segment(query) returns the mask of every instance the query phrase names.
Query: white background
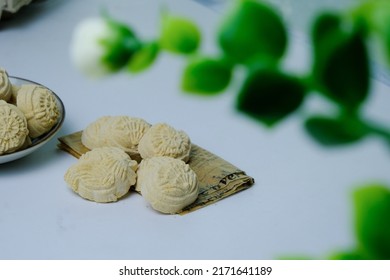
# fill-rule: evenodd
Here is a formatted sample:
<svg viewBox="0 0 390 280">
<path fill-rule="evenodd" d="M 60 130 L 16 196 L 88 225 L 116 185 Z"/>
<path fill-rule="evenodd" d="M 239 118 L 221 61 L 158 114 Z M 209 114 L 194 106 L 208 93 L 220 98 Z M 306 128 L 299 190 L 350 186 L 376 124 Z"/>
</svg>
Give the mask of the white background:
<svg viewBox="0 0 390 280">
<path fill-rule="evenodd" d="M 122 114 L 141 117 L 152 123 L 165 122 L 188 133 L 193 142 L 228 160 L 255 178 L 256 183 L 252 188 L 185 216 L 163 215 L 151 209 L 141 196 L 133 193 L 116 203 L 100 204 L 84 200 L 70 190 L 63 179 L 65 172 L 77 160 L 56 148 L 57 140 L 53 140 L 40 150 L 23 159 L 0 166 L 0 259 L 275 259 L 287 255 L 325 258 L 335 250 L 347 249 L 355 246 L 351 193 L 358 185 L 368 182 L 390 182 L 390 150 L 380 140 L 372 138 L 342 149 L 322 149 L 303 132 L 299 114 L 290 118 L 273 130 L 268 130 L 234 110 L 234 102 L 236 81 L 226 93 L 214 98 L 203 98 L 187 95 L 180 91 L 179 84 L 183 60 L 165 53 L 148 72 L 137 76 L 124 73 L 98 81 L 87 79 L 73 68 L 69 59 L 69 43 L 76 24 L 86 17 L 99 15 L 103 7 L 115 17 L 132 25 L 139 35 L 146 39 L 158 36 L 160 8 L 163 2 L 174 13 L 187 16 L 197 22 L 204 34 L 203 51 L 210 54 L 218 52 L 213 38 L 221 15 L 197 3 L 185 0 L 147 1 L 67 0 L 38 1 L 21 11 L 11 20 L 0 22 L 0 63 L 10 74 L 42 83 L 56 92 L 64 102 L 66 109 L 66 120 L 58 136 L 80 130 L 100 116 Z M 388 105 L 390 100 L 389 87 L 374 80 L 371 97 L 365 109 L 367 117 L 389 123 Z M 306 71 L 309 62 L 308 45 L 295 36 L 291 36 L 292 43 L 285 67 L 300 72 Z M 313 99 L 310 105 L 323 109 L 325 105 L 320 101 Z"/>
<path fill-rule="evenodd" d="M 41 260 L 12 261 L 6 260 L 0 262 L 4 265 L 0 271 L 0 276 L 7 280 L 34 279 L 50 280 L 54 278 L 60 280 L 66 280 L 70 278 L 103 280 L 110 279 L 114 280 L 121 279 L 215 279 L 223 280 L 230 279 L 250 280 L 257 279 L 277 280 L 294 279 L 310 280 L 314 278 L 319 280 L 352 278 L 358 280 L 374 279 L 379 280 L 388 280 L 390 273 L 388 261 L 317 261 L 247 260 L 153 260 Z M 262 267 L 272 269 L 270 274 L 261 275 Z M 174 276 L 167 275 L 170 271 Z M 161 271 L 162 275 L 155 275 Z M 245 276 L 245 268 L 247 273 Z"/>
</svg>

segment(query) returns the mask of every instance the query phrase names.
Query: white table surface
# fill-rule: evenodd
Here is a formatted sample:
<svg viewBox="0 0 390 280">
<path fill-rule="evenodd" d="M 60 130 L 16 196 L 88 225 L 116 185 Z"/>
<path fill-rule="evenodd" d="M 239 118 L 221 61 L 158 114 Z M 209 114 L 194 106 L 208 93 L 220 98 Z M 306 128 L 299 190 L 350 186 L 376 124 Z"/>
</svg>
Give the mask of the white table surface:
<svg viewBox="0 0 390 280">
<path fill-rule="evenodd" d="M 220 15 L 215 11 L 190 0 L 145 1 L 141 0 L 83 0 L 53 1 L 40 1 L 23 10 L 12 20 L 0 22 L 0 66 L 6 68 L 10 75 L 23 77 L 46 85 L 60 96 L 66 106 L 66 120 L 58 136 L 80 130 L 100 116 L 124 114 L 141 117 L 152 123 L 165 122 L 188 133 L 193 142 L 228 160 L 255 178 L 256 184 L 251 188 L 217 203 L 184 216 L 160 214 L 150 208 L 141 196 L 134 193 L 115 203 L 99 204 L 82 199 L 68 188 L 63 178 L 66 171 L 77 160 L 56 148 L 57 142 L 55 138 L 40 150 L 23 159 L 0 165 L 0 259 L 273 259 L 286 255 L 305 255 L 321 259 L 335 250 L 348 248 L 355 245 L 353 232 L 351 194 L 357 184 L 374 181 L 390 183 L 390 151 L 380 140 L 370 138 L 358 144 L 341 149 L 322 149 L 303 132 L 299 117 L 291 117 L 271 132 L 234 110 L 234 86 L 223 95 L 213 98 L 194 97 L 180 92 L 178 84 L 183 61 L 175 56 L 164 54 L 148 72 L 134 77 L 124 73 L 98 81 L 89 80 L 74 69 L 69 59 L 69 42 L 75 25 L 84 18 L 98 15 L 104 7 L 115 17 L 131 24 L 143 38 L 152 38 L 158 34 L 159 11 L 163 1 L 172 12 L 190 17 L 200 25 L 205 36 L 203 50 L 209 53 L 216 52 L 213 36 Z M 389 87 L 374 80 L 372 96 L 366 110 L 367 116 L 390 123 L 388 105 L 390 100 Z M 296 39 L 290 51 L 286 67 L 305 70 L 307 45 Z"/>
</svg>

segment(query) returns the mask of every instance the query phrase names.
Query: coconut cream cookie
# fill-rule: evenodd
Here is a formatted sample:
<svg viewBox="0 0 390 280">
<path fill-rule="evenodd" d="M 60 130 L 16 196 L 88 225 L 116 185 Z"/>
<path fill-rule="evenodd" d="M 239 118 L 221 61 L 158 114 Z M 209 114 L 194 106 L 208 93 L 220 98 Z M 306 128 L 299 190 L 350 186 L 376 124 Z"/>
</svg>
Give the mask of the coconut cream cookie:
<svg viewBox="0 0 390 280">
<path fill-rule="evenodd" d="M 81 141 L 83 145 L 92 150 L 92 149 L 97 148 L 109 146 L 106 140 L 107 137 L 105 136 L 107 132 L 108 126 L 108 121 L 112 118 L 109 116 L 104 116 L 91 123 L 83 130 L 81 138 Z"/>
<path fill-rule="evenodd" d="M 13 152 L 21 148 L 25 143 L 29 133 L 26 119 L 23 113 L 15 105 L 9 104 L 2 100 L 0 100 L 0 155 Z"/>
<path fill-rule="evenodd" d="M 184 131 L 180 131 L 175 129 L 167 124 L 163 123 L 159 123 L 154 125 L 146 132 L 144 136 L 141 140 L 138 147 L 140 154 L 143 159 L 158 156 L 168 156 L 174 158 L 180 159 L 186 162 L 190 159 L 189 158 L 191 147 L 191 142 L 189 137 Z"/>
<path fill-rule="evenodd" d="M 116 147 L 120 148 L 133 157 L 139 154 L 138 149 L 138 145 L 140 140 L 151 125 L 142 119 L 128 116 L 104 116 L 87 126 L 84 130 L 82 134 L 81 140 L 84 145 L 90 149 L 98 147 Z"/>
<path fill-rule="evenodd" d="M 8 99 L 8 103 L 10 103 L 16 105 L 17 99 L 17 94 L 21 86 L 17 85 L 14 85 L 14 84 L 10 87 L 12 88 L 11 92 L 11 96 L 9 100 Z"/>
<path fill-rule="evenodd" d="M 94 149 L 81 156 L 77 163 L 70 167 L 64 175 L 64 179 L 71 188 L 82 197 L 89 200 L 97 202 L 111 202 L 116 201 L 121 197 L 125 195 L 136 182 L 136 170 L 138 165 L 136 161 L 132 160 L 129 155 L 119 148 L 111 147 L 103 147 Z"/>
<path fill-rule="evenodd" d="M 12 95 L 12 86 L 7 73 L 4 68 L 0 68 L 0 100 L 9 101 Z"/>
<path fill-rule="evenodd" d="M 151 157 L 153 158 L 144 159 L 139 166 L 137 173 L 137 180 L 136 189 L 140 191 L 142 195 L 150 204 L 152 208 L 163 213 L 172 214 L 180 212 L 185 207 L 194 202 L 198 196 L 199 188 L 197 177 L 194 171 L 186 163 L 181 160 L 168 157 Z"/>
<path fill-rule="evenodd" d="M 52 92 L 48 89 L 44 87 L 37 85 L 30 84 L 26 84 L 21 86 L 17 93 L 16 99 L 17 98 L 16 102 L 18 107 L 25 115 L 27 120 L 28 128 L 30 132 L 30 137 L 35 138 L 40 136 L 49 131 L 58 121 L 60 114 L 59 108 L 54 96 Z"/>
</svg>

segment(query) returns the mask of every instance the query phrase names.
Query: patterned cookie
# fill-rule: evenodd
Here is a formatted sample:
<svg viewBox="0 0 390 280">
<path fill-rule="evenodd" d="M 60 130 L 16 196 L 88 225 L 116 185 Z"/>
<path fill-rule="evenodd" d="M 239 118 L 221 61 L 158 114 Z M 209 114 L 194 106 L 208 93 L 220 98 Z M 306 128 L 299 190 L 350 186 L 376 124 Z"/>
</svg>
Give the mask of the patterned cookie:
<svg viewBox="0 0 390 280">
<path fill-rule="evenodd" d="M 0 100 L 9 101 L 11 97 L 12 93 L 12 86 L 7 73 L 4 68 L 0 68 Z"/>
<path fill-rule="evenodd" d="M 108 121 L 112 118 L 109 116 L 104 116 L 91 123 L 83 130 L 81 138 L 81 141 L 83 145 L 92 150 L 93 148 L 107 147 L 108 145 L 106 137 L 108 126 L 109 128 Z"/>
<path fill-rule="evenodd" d="M 172 127 L 167 124 L 163 123 L 153 125 L 144 135 L 139 144 L 138 149 L 142 158 L 144 159 L 157 156 L 166 156 L 183 160 L 186 163 L 189 159 L 190 152 L 191 148 L 191 142 L 189 137 L 184 131 L 180 131 L 176 130 Z"/>
<path fill-rule="evenodd" d="M 18 92 L 21 87 L 20 85 L 12 85 L 11 90 L 11 96 L 9 100 L 8 99 L 8 103 L 10 103 L 16 105 L 17 101 L 17 96 Z"/>
<path fill-rule="evenodd" d="M 84 145 L 90 149 L 98 147 L 117 147 L 123 150 L 133 158 L 139 154 L 138 149 L 138 145 L 140 140 L 151 125 L 142 119 L 128 116 L 104 116 L 87 126 L 83 131 L 81 140 Z"/>
<path fill-rule="evenodd" d="M 132 160 L 129 155 L 119 148 L 111 147 L 103 147 L 94 149 L 81 156 L 77 163 L 70 167 L 64 175 L 64 179 L 71 188 L 82 197 L 89 200 L 97 202 L 111 202 L 116 201 L 121 197 L 125 195 L 136 182 L 136 170 L 138 165 L 136 161 Z"/>
<path fill-rule="evenodd" d="M 199 188 L 197 177 L 194 171 L 186 163 L 181 160 L 168 157 L 151 157 L 153 158 L 144 159 L 139 166 L 137 173 L 137 180 L 136 189 L 140 191 L 142 195 L 150 204 L 154 209 L 163 213 L 172 214 L 180 212 L 185 207 L 194 202 L 198 196 Z"/>
<path fill-rule="evenodd" d="M 25 115 L 27 120 L 28 128 L 30 132 L 30 137 L 35 138 L 40 136 L 47 132 L 58 122 L 60 115 L 60 111 L 58 105 L 52 92 L 48 89 L 42 86 L 30 84 L 26 84 L 21 86 L 17 93 L 17 101 L 16 102 L 18 107 Z"/>
<path fill-rule="evenodd" d="M 0 100 L 0 155 L 13 152 L 19 149 L 23 146 L 26 141 L 29 132 L 28 130 L 27 121 L 24 115 L 15 105 L 9 104 L 2 100 Z"/>
</svg>

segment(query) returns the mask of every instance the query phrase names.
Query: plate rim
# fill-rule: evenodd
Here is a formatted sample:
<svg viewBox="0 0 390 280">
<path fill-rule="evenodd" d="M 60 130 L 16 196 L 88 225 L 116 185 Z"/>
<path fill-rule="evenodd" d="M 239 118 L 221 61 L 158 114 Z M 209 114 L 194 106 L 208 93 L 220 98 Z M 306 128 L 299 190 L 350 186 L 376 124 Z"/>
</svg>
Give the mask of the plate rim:
<svg viewBox="0 0 390 280">
<path fill-rule="evenodd" d="M 51 139 L 60 129 L 65 121 L 65 117 L 66 113 L 64 104 L 60 97 L 52 90 L 48 87 L 40 83 L 27 79 L 16 76 L 8 76 L 9 80 L 16 80 L 25 84 L 33 84 L 44 87 L 52 92 L 60 108 L 61 116 L 59 120 L 50 130 L 50 131 L 45 134 L 35 142 L 31 145 L 27 147 L 17 151 L 1 155 L 0 156 L 0 164 L 15 160 L 28 155 L 28 154 L 33 152 Z"/>
</svg>

